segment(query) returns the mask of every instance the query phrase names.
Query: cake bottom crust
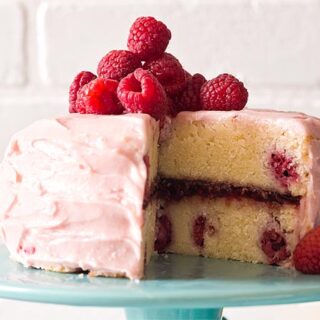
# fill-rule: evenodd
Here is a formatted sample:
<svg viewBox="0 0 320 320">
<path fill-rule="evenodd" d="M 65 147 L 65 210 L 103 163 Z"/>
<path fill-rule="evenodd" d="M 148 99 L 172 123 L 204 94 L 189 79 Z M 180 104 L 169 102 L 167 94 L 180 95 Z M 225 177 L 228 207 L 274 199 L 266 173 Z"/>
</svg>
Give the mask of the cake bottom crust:
<svg viewBox="0 0 320 320">
<path fill-rule="evenodd" d="M 49 264 L 51 265 L 44 264 L 26 265 L 18 259 L 11 257 L 11 259 L 17 262 L 22 264 L 24 267 L 34 269 L 39 269 L 44 270 L 49 272 L 66 273 L 87 274 L 92 277 L 102 276 L 105 277 L 125 278 L 128 276 L 123 272 L 109 272 L 104 270 L 98 271 L 100 270 L 83 270 L 80 268 L 73 268 L 66 266 L 58 264 Z"/>
</svg>

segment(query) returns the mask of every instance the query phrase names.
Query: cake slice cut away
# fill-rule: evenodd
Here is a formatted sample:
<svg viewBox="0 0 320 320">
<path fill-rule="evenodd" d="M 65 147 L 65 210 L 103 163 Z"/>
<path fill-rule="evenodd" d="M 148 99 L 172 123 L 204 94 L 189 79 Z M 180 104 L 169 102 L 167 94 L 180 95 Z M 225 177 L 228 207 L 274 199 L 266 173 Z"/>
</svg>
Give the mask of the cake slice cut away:
<svg viewBox="0 0 320 320">
<path fill-rule="evenodd" d="M 301 114 L 270 111 L 244 110 L 228 112 L 182 112 L 172 120 L 171 127 L 160 147 L 159 174 L 160 179 L 159 190 L 163 208 L 158 217 L 158 232 L 161 237 L 157 241 L 161 251 L 165 251 L 189 254 L 200 254 L 212 257 L 236 259 L 246 261 L 282 264 L 290 264 L 292 251 L 301 237 L 316 225 L 319 213 L 320 198 L 317 193 L 320 187 L 320 166 L 319 162 L 320 148 L 320 120 Z M 203 240 L 194 240 L 194 229 L 203 228 Z M 286 254 L 281 254 L 281 259 L 272 257 L 274 250 L 286 247 Z M 164 230 L 172 230 L 170 236 Z"/>
<path fill-rule="evenodd" d="M 0 204 L 2 237 L 10 252 L 12 258 L 28 266 L 57 271 L 89 271 L 92 275 L 125 276 L 134 279 L 140 279 L 153 251 L 155 220 L 157 201 L 153 194 L 158 161 L 158 124 L 149 115 L 127 115 L 117 116 L 83 115 L 76 114 L 49 120 L 41 120 L 14 135 L 7 150 L 0 172 L 0 192 L 2 200 Z"/>
</svg>

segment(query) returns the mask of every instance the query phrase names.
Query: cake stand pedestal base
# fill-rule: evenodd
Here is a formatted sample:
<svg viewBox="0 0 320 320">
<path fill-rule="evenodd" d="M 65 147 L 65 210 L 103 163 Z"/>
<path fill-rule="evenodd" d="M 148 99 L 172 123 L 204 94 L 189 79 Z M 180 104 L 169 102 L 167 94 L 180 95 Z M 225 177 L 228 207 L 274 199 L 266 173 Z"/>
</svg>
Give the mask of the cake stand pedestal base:
<svg viewBox="0 0 320 320">
<path fill-rule="evenodd" d="M 130 308 L 126 310 L 126 314 L 127 320 L 221 320 L 222 312 L 222 308 L 214 309 L 169 309 L 163 308 L 165 309 L 149 308 Z"/>
</svg>

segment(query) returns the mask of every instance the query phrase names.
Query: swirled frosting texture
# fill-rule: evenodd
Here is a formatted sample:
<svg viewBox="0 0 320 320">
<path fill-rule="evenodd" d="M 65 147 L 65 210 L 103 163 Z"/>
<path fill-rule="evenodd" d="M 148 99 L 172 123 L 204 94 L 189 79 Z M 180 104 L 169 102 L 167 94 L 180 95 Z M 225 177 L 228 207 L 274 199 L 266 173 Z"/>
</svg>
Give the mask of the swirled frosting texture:
<svg viewBox="0 0 320 320">
<path fill-rule="evenodd" d="M 89 270 L 96 274 L 124 275 L 130 278 L 139 278 L 143 275 L 144 253 L 142 234 L 144 219 L 142 208 L 147 178 L 147 170 L 144 158 L 152 147 L 154 133 L 157 125 L 153 119 L 146 115 L 100 116 L 75 114 L 50 120 L 40 120 L 12 137 L 0 169 L 0 208 L 2 237 L 10 252 L 12 257 L 25 265 L 49 269 L 70 271 L 76 269 Z"/>
</svg>

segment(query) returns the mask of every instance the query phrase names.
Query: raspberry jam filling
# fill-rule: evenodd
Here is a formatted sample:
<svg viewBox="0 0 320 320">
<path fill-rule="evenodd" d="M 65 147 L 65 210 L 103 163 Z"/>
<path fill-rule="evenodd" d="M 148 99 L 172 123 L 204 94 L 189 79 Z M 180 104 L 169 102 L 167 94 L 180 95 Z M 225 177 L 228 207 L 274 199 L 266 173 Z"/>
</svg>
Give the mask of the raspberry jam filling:
<svg viewBox="0 0 320 320">
<path fill-rule="evenodd" d="M 159 197 L 166 200 L 179 200 L 184 197 L 188 197 L 197 195 L 203 197 L 215 198 L 228 196 L 235 197 L 244 197 L 253 199 L 257 201 L 274 202 L 281 204 L 287 203 L 299 205 L 301 197 L 299 196 L 294 196 L 288 193 L 280 193 L 272 191 L 268 191 L 253 187 L 240 187 L 222 183 L 219 184 L 206 181 L 196 180 L 185 180 L 166 178 L 160 178 L 157 187 L 157 192 Z"/>
</svg>

